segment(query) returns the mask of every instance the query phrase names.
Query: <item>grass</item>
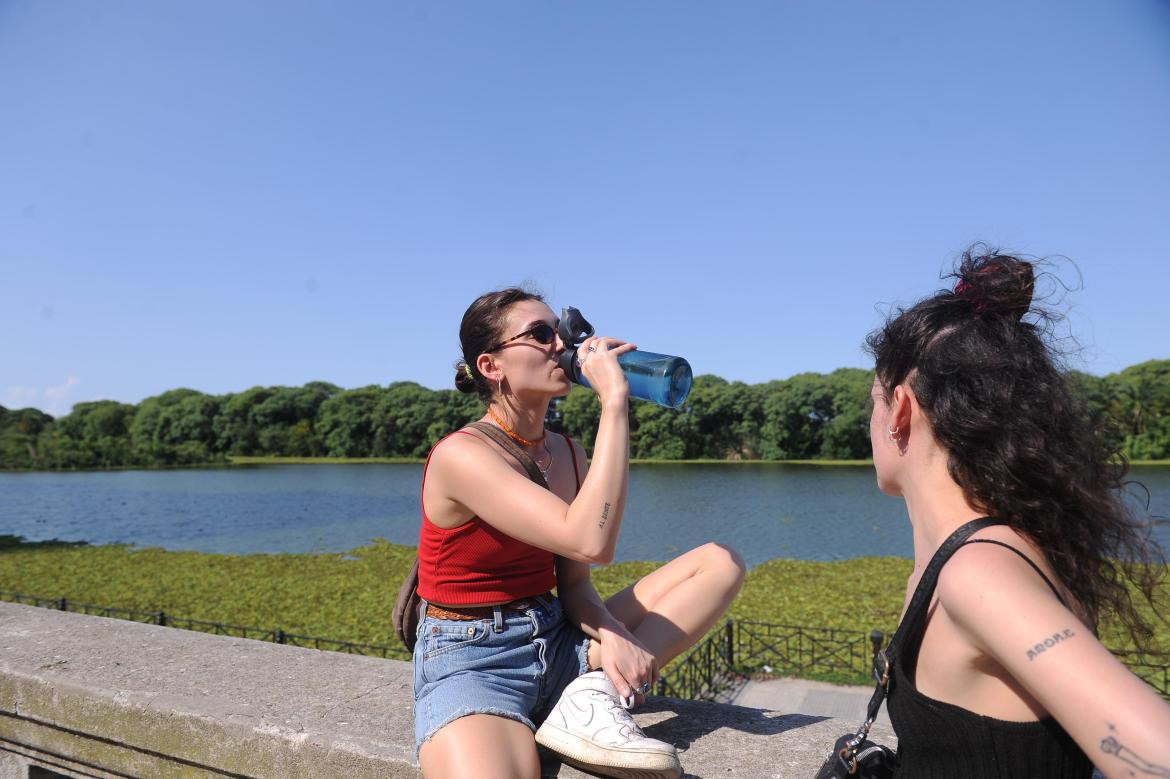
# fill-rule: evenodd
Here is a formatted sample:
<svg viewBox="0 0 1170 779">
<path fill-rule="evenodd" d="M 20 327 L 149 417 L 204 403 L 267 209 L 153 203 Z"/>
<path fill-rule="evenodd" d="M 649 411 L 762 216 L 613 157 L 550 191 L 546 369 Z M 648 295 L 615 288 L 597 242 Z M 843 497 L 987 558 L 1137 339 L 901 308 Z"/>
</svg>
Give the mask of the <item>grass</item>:
<svg viewBox="0 0 1170 779">
<path fill-rule="evenodd" d="M 379 540 L 344 554 L 226 555 L 121 546 L 93 546 L 56 542 L 23 543 L 11 536 L 0 536 L 0 590 L 148 612 L 164 611 L 176 616 L 370 644 L 398 645 L 392 635 L 391 610 L 397 589 L 414 557 L 415 549 Z M 901 558 L 867 557 L 844 561 L 824 562 L 777 559 L 757 565 L 749 571 L 742 591 L 727 614 L 733 619 L 870 632 L 876 628 L 888 633 L 896 626 L 912 561 Z M 604 598 L 635 582 L 658 565 L 651 562 L 624 562 L 594 569 L 593 580 Z M 1154 648 L 1170 652 L 1170 625 L 1160 622 Z M 1120 647 L 1114 626 L 1105 625 L 1102 632 L 1109 644 Z"/>
</svg>

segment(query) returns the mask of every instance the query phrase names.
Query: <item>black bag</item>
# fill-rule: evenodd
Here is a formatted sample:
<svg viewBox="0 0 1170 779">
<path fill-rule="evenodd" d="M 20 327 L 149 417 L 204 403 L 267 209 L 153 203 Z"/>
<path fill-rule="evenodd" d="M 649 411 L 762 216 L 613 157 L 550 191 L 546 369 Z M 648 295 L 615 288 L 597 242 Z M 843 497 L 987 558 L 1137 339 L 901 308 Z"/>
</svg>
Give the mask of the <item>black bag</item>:
<svg viewBox="0 0 1170 779">
<path fill-rule="evenodd" d="M 417 555 L 398 592 L 392 615 L 394 632 L 409 651 L 413 652 L 420 618 L 421 599 L 417 593 L 418 577 L 418 561 Z M 530 456 L 507 436 L 500 428 L 482 421 L 478 421 L 467 425 L 486 435 L 507 451 L 524 467 L 532 481 L 547 489 L 548 483 Z"/>
<path fill-rule="evenodd" d="M 877 684 L 868 706 L 866 719 L 856 733 L 847 733 L 838 738 L 831 753 L 816 775 L 816 779 L 891 779 L 896 762 L 896 756 L 893 751 L 868 739 L 868 734 L 886 696 L 890 678 L 890 661 L 887 651 L 893 647 L 894 640 L 892 639 L 886 650 L 879 650 L 874 656 L 874 671 Z"/>
<path fill-rule="evenodd" d="M 954 531 L 937 550 L 922 575 L 901 622 L 886 648 L 875 653 L 873 674 L 876 682 L 875 690 L 867 707 L 866 719 L 856 733 L 847 733 L 836 740 L 832 751 L 816 775 L 816 779 L 891 779 L 897 763 L 896 755 L 891 749 L 868 740 L 868 733 L 889 691 L 892 664 L 896 661 L 897 648 L 905 642 L 907 636 L 915 636 L 922 630 L 939 572 L 947 560 L 974 532 L 991 525 L 1007 524 L 1002 520 L 988 517 L 984 517 L 966 523 Z"/>
<path fill-rule="evenodd" d="M 888 748 L 864 738 L 855 743 L 859 734 L 845 734 L 838 739 L 834 746 L 834 752 L 821 768 L 815 779 L 848 779 L 855 777 L 862 779 L 891 779 L 896 761 L 896 754 Z"/>
</svg>

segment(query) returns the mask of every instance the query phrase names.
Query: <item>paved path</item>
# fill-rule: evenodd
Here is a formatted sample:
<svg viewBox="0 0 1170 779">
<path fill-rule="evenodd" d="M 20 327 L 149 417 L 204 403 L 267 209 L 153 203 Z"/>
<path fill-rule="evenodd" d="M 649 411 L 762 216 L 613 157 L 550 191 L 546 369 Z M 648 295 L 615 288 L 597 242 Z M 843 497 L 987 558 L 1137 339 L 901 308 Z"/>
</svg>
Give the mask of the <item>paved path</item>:
<svg viewBox="0 0 1170 779">
<path fill-rule="evenodd" d="M 806 715 L 832 717 L 860 725 L 864 718 L 867 704 L 873 692 L 873 687 L 843 686 L 820 682 L 786 678 L 761 681 L 749 681 L 730 702 L 738 706 L 768 710 L 783 713 L 798 713 Z M 878 722 L 889 726 L 888 716 L 884 704 L 878 715 Z"/>
</svg>

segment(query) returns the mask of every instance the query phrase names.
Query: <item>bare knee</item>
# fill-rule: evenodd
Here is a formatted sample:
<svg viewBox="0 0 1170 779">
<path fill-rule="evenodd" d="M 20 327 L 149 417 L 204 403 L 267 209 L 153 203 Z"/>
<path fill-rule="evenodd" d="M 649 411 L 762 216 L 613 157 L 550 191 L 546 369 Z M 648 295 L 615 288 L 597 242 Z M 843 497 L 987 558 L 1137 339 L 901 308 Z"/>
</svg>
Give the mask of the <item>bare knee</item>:
<svg viewBox="0 0 1170 779">
<path fill-rule="evenodd" d="M 746 564 L 741 555 L 733 548 L 717 542 L 709 542 L 700 548 L 704 555 L 703 566 L 718 571 L 726 577 L 736 590 L 741 586 L 747 570 Z"/>
</svg>

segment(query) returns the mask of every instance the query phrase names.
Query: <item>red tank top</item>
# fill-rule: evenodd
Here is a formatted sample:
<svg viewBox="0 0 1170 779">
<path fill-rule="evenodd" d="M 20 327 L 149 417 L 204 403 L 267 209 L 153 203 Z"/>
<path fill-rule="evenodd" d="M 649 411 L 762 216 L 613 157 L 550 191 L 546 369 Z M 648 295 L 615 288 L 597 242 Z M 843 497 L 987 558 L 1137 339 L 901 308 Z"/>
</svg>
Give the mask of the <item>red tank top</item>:
<svg viewBox="0 0 1170 779">
<path fill-rule="evenodd" d="M 419 569 L 418 593 L 424 599 L 447 605 L 476 605 L 506 602 L 546 592 L 556 585 L 552 553 L 513 538 L 475 516 L 457 528 L 443 529 L 430 521 L 422 504 L 422 493 L 430 457 L 428 453 L 420 491 L 420 506 L 422 517 L 418 549 Z M 580 484 L 574 447 L 566 434 L 578 488 Z M 465 431 L 455 431 L 469 436 Z"/>
</svg>

